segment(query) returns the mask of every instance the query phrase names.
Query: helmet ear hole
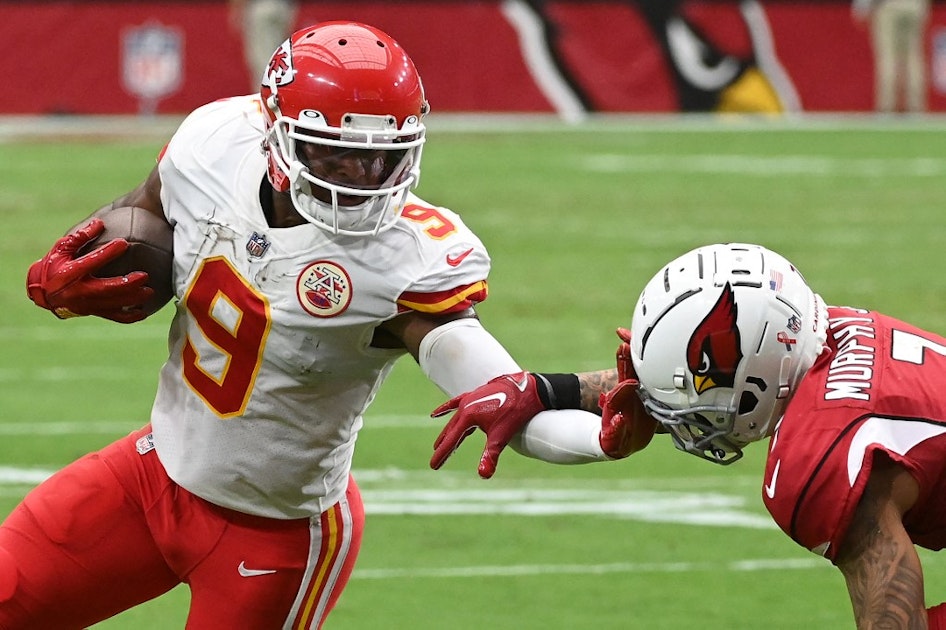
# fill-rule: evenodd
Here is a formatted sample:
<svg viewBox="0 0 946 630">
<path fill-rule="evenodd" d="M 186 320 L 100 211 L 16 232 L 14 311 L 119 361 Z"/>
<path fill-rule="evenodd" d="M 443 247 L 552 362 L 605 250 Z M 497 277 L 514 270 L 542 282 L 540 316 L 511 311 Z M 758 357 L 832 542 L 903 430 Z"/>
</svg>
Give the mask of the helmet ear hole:
<svg viewBox="0 0 946 630">
<path fill-rule="evenodd" d="M 737 413 L 740 415 L 751 413 L 759 403 L 759 400 L 755 394 L 749 391 L 743 391 L 741 395 Z"/>
</svg>

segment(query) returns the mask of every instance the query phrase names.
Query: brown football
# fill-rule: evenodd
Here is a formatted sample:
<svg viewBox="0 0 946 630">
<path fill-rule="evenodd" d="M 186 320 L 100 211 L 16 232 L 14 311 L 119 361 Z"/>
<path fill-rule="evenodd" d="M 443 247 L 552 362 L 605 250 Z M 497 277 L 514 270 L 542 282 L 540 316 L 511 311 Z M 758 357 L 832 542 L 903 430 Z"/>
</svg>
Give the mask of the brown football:
<svg viewBox="0 0 946 630">
<path fill-rule="evenodd" d="M 87 247 L 89 251 L 116 238 L 125 238 L 130 245 L 124 254 L 97 271 L 94 275 L 102 278 L 122 276 L 134 271 L 145 271 L 150 275 L 147 285 L 154 290 L 154 295 L 145 306 L 145 312 L 150 315 L 159 310 L 173 298 L 172 276 L 173 254 L 173 230 L 166 221 L 142 208 L 129 206 L 113 208 L 99 217 L 105 222 L 105 231 Z"/>
</svg>

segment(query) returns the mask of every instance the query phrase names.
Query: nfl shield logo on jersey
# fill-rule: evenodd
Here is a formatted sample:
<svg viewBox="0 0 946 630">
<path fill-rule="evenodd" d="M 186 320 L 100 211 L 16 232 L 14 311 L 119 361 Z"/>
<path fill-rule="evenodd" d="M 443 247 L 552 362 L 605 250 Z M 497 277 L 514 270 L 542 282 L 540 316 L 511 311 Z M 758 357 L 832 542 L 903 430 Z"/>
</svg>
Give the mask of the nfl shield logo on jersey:
<svg viewBox="0 0 946 630">
<path fill-rule="evenodd" d="M 148 434 L 140 438 L 136 442 L 136 449 L 139 455 L 144 455 L 151 451 L 155 448 L 152 433 L 148 433 Z"/>
<path fill-rule="evenodd" d="M 256 258 L 262 257 L 270 246 L 270 243 L 264 234 L 260 234 L 254 231 L 247 241 L 246 249 L 250 256 Z"/>
</svg>

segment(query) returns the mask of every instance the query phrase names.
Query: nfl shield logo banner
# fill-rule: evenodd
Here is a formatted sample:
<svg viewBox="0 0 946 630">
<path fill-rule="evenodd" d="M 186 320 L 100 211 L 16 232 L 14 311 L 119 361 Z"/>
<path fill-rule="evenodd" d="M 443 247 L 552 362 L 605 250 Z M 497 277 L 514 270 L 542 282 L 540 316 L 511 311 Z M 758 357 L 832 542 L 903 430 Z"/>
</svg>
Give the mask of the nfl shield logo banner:
<svg viewBox="0 0 946 630">
<path fill-rule="evenodd" d="M 124 88 L 143 100 L 143 109 L 152 109 L 157 100 L 174 92 L 181 86 L 183 75 L 183 35 L 179 30 L 154 23 L 149 23 L 142 26 L 129 29 L 124 32 L 122 38 L 122 76 Z"/>
</svg>

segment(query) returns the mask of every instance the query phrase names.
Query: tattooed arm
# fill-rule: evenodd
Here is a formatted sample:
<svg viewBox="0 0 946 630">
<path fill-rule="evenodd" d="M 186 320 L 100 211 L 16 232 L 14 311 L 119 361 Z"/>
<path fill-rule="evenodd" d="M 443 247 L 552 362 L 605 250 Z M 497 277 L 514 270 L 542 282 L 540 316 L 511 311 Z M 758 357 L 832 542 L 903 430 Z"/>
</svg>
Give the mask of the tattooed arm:
<svg viewBox="0 0 946 630">
<path fill-rule="evenodd" d="M 600 415 L 601 411 L 599 404 L 600 396 L 614 388 L 618 382 L 618 373 L 616 367 L 612 369 L 590 372 L 577 373 L 580 396 L 580 409 Z"/>
<path fill-rule="evenodd" d="M 850 596 L 858 629 L 878 628 L 926 630 L 927 626 L 922 568 L 916 550 L 902 523 L 902 517 L 914 504 L 918 495 L 918 485 L 909 472 L 882 454 L 877 454 L 868 483 L 839 551 L 836 563 L 844 576 Z"/>
</svg>

